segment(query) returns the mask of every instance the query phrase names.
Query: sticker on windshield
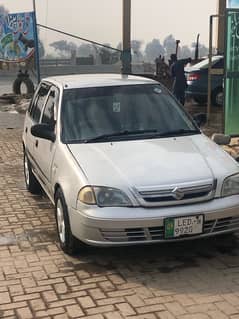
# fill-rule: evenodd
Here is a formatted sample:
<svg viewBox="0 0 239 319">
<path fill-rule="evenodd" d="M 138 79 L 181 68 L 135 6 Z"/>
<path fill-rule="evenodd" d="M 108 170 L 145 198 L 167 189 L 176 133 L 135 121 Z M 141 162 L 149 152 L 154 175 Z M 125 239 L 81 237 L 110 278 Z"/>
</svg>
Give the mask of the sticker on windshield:
<svg viewBox="0 0 239 319">
<path fill-rule="evenodd" d="M 155 87 L 154 89 L 154 93 L 161 94 L 162 92 L 162 91 L 159 87 Z"/>
<path fill-rule="evenodd" d="M 113 105 L 113 112 L 119 113 L 121 109 L 121 105 L 120 102 L 114 102 Z"/>
</svg>

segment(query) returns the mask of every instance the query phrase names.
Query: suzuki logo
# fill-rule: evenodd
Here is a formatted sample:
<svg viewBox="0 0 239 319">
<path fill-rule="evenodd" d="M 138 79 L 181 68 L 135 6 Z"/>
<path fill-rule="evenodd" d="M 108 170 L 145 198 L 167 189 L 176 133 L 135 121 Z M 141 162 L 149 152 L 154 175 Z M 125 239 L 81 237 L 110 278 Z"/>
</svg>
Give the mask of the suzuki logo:
<svg viewBox="0 0 239 319">
<path fill-rule="evenodd" d="M 172 191 L 172 195 L 175 199 L 179 200 L 183 199 L 185 194 L 177 187 Z"/>
</svg>

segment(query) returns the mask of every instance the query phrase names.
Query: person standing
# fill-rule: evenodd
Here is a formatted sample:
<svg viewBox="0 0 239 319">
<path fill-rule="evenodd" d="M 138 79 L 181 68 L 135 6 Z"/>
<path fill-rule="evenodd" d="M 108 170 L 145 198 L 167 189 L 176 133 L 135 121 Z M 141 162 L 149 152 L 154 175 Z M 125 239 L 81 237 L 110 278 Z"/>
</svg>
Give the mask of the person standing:
<svg viewBox="0 0 239 319">
<path fill-rule="evenodd" d="M 187 87 L 187 83 L 185 74 L 184 69 L 185 66 L 189 63 L 191 63 L 191 58 L 177 60 L 177 58 L 174 58 L 174 60 L 171 66 L 171 74 L 174 80 L 172 90 L 174 95 L 179 102 L 183 105 L 185 104 L 185 91 Z"/>
</svg>

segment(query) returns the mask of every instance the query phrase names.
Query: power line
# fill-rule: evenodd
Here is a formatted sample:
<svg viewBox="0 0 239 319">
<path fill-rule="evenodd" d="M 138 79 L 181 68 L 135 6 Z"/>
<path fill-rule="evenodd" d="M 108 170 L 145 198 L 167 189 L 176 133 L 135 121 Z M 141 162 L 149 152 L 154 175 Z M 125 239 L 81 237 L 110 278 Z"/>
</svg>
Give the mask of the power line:
<svg viewBox="0 0 239 319">
<path fill-rule="evenodd" d="M 46 26 L 45 25 L 37 24 L 39 27 L 56 32 L 62 34 L 78 39 L 88 42 L 92 44 L 94 44 L 98 46 L 99 46 L 112 50 L 122 53 L 122 50 L 117 49 L 106 45 L 104 45 L 95 41 L 89 40 L 85 38 L 80 37 L 73 34 L 62 31 L 61 30 Z"/>
</svg>

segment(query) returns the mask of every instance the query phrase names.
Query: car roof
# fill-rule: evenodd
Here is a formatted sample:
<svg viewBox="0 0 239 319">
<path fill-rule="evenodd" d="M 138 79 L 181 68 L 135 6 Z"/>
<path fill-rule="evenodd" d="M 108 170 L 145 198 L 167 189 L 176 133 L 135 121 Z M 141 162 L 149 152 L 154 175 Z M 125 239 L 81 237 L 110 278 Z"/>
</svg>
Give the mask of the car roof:
<svg viewBox="0 0 239 319">
<path fill-rule="evenodd" d="M 49 77 L 42 80 L 44 81 L 51 82 L 59 86 L 61 86 L 65 89 L 92 87 L 113 86 L 117 86 L 128 85 L 158 83 L 159 82 L 140 76 L 127 75 L 117 74 L 79 74 L 75 75 L 66 75 Z"/>
</svg>

